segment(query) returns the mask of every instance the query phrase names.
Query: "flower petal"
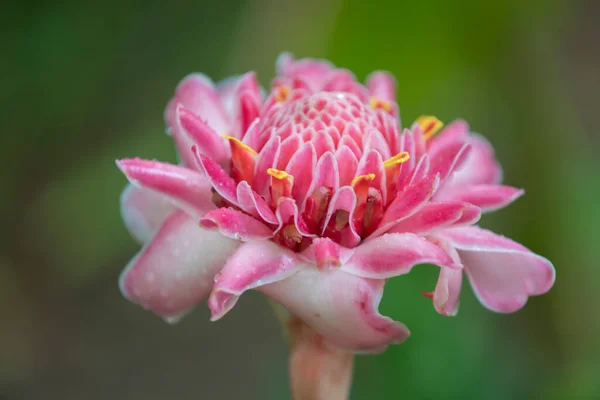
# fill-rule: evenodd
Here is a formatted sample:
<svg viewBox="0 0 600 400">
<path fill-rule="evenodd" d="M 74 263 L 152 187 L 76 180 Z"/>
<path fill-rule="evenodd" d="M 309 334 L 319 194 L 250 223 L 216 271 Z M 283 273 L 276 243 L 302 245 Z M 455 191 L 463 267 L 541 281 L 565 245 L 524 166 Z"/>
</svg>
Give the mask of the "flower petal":
<svg viewBox="0 0 600 400">
<path fill-rule="evenodd" d="M 176 109 L 176 122 L 173 128 L 172 133 L 178 149 L 181 159 L 186 166 L 194 169 L 198 167 L 191 149 L 193 145 L 196 145 L 200 153 L 207 155 L 217 162 L 222 165 L 232 157 L 229 148 L 217 132 L 208 125 L 197 116 L 179 104 Z"/>
<path fill-rule="evenodd" d="M 173 322 L 207 295 L 212 288 L 213 276 L 224 266 L 227 259 L 238 247 L 239 242 L 224 237 L 218 233 L 206 231 L 198 226 L 195 220 L 182 211 L 175 211 L 167 217 L 154 237 L 129 264 L 121 274 L 119 285 L 124 296 L 134 302 Z"/>
<path fill-rule="evenodd" d="M 338 267 L 345 263 L 350 258 L 354 251 L 353 249 L 349 249 L 342 246 L 330 239 L 321 237 L 322 238 L 315 238 L 310 246 L 300 254 L 303 260 L 316 265 L 320 268 L 329 267 Z"/>
<path fill-rule="evenodd" d="M 160 194 L 148 189 L 144 189 L 128 184 L 123 191 L 120 198 L 121 212 L 124 223 L 131 235 L 138 243 L 143 244 L 149 241 L 158 229 L 164 220 L 175 208 L 173 202 L 166 196 Z"/>
<path fill-rule="evenodd" d="M 192 150 L 196 160 L 197 164 L 201 170 L 205 172 L 207 180 L 219 195 L 232 204 L 237 204 L 237 186 L 233 178 L 232 178 L 224 171 L 222 167 L 210 158 L 200 153 L 199 149 L 194 146 Z"/>
<path fill-rule="evenodd" d="M 175 205 L 183 209 L 191 215 L 200 216 L 215 207 L 212 201 L 212 195 L 210 189 L 210 182 L 197 171 L 166 163 L 135 158 L 136 159 L 125 159 L 117 161 L 117 165 L 133 185 L 155 191 L 163 194 L 173 201 Z"/>
<path fill-rule="evenodd" d="M 415 265 L 427 263 L 453 268 L 459 268 L 444 250 L 423 237 L 412 233 L 394 233 L 381 236 L 358 246 L 348 261 L 340 267 L 341 270 L 362 277 L 378 279 L 384 279 L 409 273 Z"/>
<path fill-rule="evenodd" d="M 440 236 L 457 249 L 471 283 L 477 296 L 484 306 L 494 311 L 507 313 L 516 311 L 523 307 L 530 295 L 540 295 L 549 291 L 555 281 L 555 271 L 551 262 L 545 258 L 534 253 L 516 242 L 487 230 L 476 227 L 462 227 L 444 230 Z"/>
<path fill-rule="evenodd" d="M 524 190 L 509 186 L 480 184 L 478 185 L 466 185 L 462 187 L 456 187 L 443 191 L 443 200 L 449 200 L 462 201 L 470 203 L 480 208 L 485 212 L 493 211 L 505 207 L 520 197 L 524 194 Z"/>
<path fill-rule="evenodd" d="M 429 203 L 416 213 L 400 222 L 392 227 L 388 232 L 409 232 L 421 234 L 427 233 L 437 229 L 450 226 L 461 218 L 464 210 L 472 205 L 461 202 L 440 202 L 438 203 Z"/>
<path fill-rule="evenodd" d="M 436 311 L 442 315 L 449 316 L 454 316 L 458 313 L 460 293 L 462 285 L 462 270 L 442 267 L 439 276 L 432 298 Z M 458 253 L 456 249 L 446 241 L 436 236 L 430 236 L 428 239 L 440 246 L 452 259 L 456 265 L 463 266 Z"/>
<path fill-rule="evenodd" d="M 255 241 L 242 244 L 236 252 L 230 257 L 222 270 L 215 278 L 215 285 L 208 301 L 212 316 L 210 320 L 215 321 L 223 317 L 228 311 L 232 309 L 241 294 L 247 290 L 284 279 L 295 273 L 300 265 L 295 253 L 270 241 Z"/>
<path fill-rule="evenodd" d="M 430 140 L 428 151 L 432 156 L 445 147 L 450 144 L 458 141 L 465 142 L 469 136 L 469 125 L 463 120 L 456 120 L 446 126 L 436 135 Z"/>
<path fill-rule="evenodd" d="M 439 176 L 430 176 L 417 183 L 404 188 L 389 205 L 383 216 L 379 226 L 369 237 L 377 237 L 391 228 L 402 220 L 411 216 L 420 210 L 430 201 L 431 197 L 439 184 Z"/>
<path fill-rule="evenodd" d="M 242 181 L 237 186 L 237 197 L 240 208 L 258 218 L 270 224 L 277 224 L 277 219 L 274 213 L 264 199 L 255 192 L 246 181 Z"/>
<path fill-rule="evenodd" d="M 385 71 L 375 71 L 368 76 L 367 81 L 367 87 L 370 95 L 386 101 L 391 102 L 396 100 L 396 82 L 393 76 L 389 72 Z"/>
<path fill-rule="evenodd" d="M 336 269 L 319 270 L 309 264 L 302 264 L 297 273 L 278 282 L 259 287 L 258 290 L 270 296 L 302 320 L 318 333 L 341 348 L 353 351 L 377 353 L 383 351 L 389 344 L 400 343 L 406 340 L 410 333 L 404 325 L 380 314 L 378 308 L 383 292 L 385 281 L 362 278 Z"/>
<path fill-rule="evenodd" d="M 228 134 L 230 127 L 226 112 L 212 81 L 206 76 L 199 73 L 189 75 L 182 80 L 176 88 L 174 96 L 169 103 L 165 111 L 165 119 L 169 127 L 174 127 L 176 123 L 176 110 L 178 105 L 181 104 L 187 109 L 198 116 L 220 135 L 224 135 Z"/>
<path fill-rule="evenodd" d="M 499 184 L 502 180 L 502 169 L 495 157 L 493 148 L 489 142 L 483 137 L 479 135 L 473 134 L 467 139 L 471 146 L 471 153 L 463 167 L 459 170 L 455 171 L 447 185 L 453 187 L 468 184 Z"/>
<path fill-rule="evenodd" d="M 273 236 L 273 230 L 255 218 L 231 208 L 219 208 L 206 213 L 200 221 L 200 225 L 207 229 L 216 229 L 226 236 L 232 238 L 244 241 L 264 239 L 267 239 Z"/>
</svg>

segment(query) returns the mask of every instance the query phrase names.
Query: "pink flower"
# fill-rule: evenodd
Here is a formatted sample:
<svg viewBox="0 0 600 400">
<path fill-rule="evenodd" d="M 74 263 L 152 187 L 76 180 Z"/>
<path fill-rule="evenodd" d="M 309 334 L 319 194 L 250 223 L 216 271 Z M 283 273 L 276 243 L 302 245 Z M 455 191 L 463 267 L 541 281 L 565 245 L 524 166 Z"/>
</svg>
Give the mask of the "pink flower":
<svg viewBox="0 0 600 400">
<path fill-rule="evenodd" d="M 356 351 L 376 352 L 406 339 L 410 333 L 404 325 L 381 315 L 378 310 L 386 279 L 408 273 L 417 264 L 432 263 L 442 268 L 433 299 L 439 313 L 455 314 L 464 269 L 483 304 L 495 311 L 509 312 L 522 307 L 528 296 L 547 292 L 555 279 L 552 263 L 510 240 L 474 226 L 482 213 L 506 205 L 523 193 L 517 189 L 499 185 L 500 171 L 488 142 L 470 134 L 465 122 L 457 121 L 434 136 L 442 124 L 433 117 L 424 117 L 401 133 L 393 78 L 385 72 L 374 72 L 362 86 L 350 72 L 319 60 L 295 60 L 285 53 L 278 59 L 278 73 L 265 97 L 252 72 L 216 85 L 201 74 L 190 75 L 180 83 L 164 114 L 168 128 L 178 149 L 181 165 L 127 158 L 116 162 L 132 184 L 121 196 L 123 218 L 130 232 L 144 247 L 124 271 L 119 282 L 124 296 L 172 322 L 208 296 L 213 321 L 228 313 L 245 290 L 256 289 L 273 298 L 317 332 L 341 348 Z"/>
</svg>

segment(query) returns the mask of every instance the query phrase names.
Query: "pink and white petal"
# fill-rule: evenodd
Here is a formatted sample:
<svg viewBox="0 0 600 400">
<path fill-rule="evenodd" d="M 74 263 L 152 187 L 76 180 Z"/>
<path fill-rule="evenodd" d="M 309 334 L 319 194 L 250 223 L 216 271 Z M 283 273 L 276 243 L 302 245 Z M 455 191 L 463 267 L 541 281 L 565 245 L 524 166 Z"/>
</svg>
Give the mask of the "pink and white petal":
<svg viewBox="0 0 600 400">
<path fill-rule="evenodd" d="M 308 237 L 315 237 L 316 235 L 311 233 L 299 210 L 297 205 L 294 199 L 287 197 L 283 197 L 279 200 L 275 214 L 278 222 L 278 226 L 274 233 L 277 234 L 288 222 L 291 217 L 296 228 L 301 235 Z"/>
<path fill-rule="evenodd" d="M 272 237 L 273 233 L 272 229 L 257 219 L 234 209 L 230 208 L 219 208 L 206 213 L 200 221 L 200 225 L 206 229 L 215 229 L 225 236 L 235 239 L 246 241 L 268 239 Z"/>
<path fill-rule="evenodd" d="M 427 233 L 437 229 L 449 226 L 461 219 L 464 210 L 467 205 L 462 202 L 440 202 L 438 203 L 429 203 L 416 213 L 400 222 L 392 227 L 388 232 L 410 232 L 420 234 Z"/>
<path fill-rule="evenodd" d="M 335 269 L 320 270 L 309 264 L 303 264 L 295 274 L 278 282 L 259 287 L 258 290 L 271 297 L 301 319 L 318 333 L 337 346 L 350 351 L 375 353 L 382 352 L 388 345 L 401 343 L 407 339 L 410 333 L 406 326 L 380 314 L 378 308 L 383 292 L 385 281 L 363 278 Z"/>
<path fill-rule="evenodd" d="M 191 149 L 195 144 L 200 153 L 209 156 L 219 164 L 224 165 L 231 157 L 231 153 L 229 147 L 223 139 L 217 133 L 200 118 L 185 108 L 181 104 L 176 107 L 176 122 L 173 127 L 172 134 L 183 162 L 188 168 L 197 169 L 198 167 L 193 153 Z"/>
<path fill-rule="evenodd" d="M 467 185 L 460 187 L 454 187 L 442 191 L 444 200 L 459 201 L 470 203 L 480 208 L 485 212 L 493 211 L 505 207 L 520 197 L 524 194 L 524 190 L 509 186 L 488 184 L 480 184 L 478 185 Z"/>
<path fill-rule="evenodd" d="M 372 149 L 380 153 L 383 160 L 388 160 L 391 156 L 389 145 L 381 132 L 374 129 L 367 132 L 363 138 L 363 152 L 367 152 Z"/>
<path fill-rule="evenodd" d="M 437 283 L 432 298 L 436 311 L 442 315 L 449 316 L 455 316 L 458 312 L 463 276 L 462 278 L 463 271 L 459 269 L 441 268 Z M 431 236 L 427 238 L 445 250 L 456 264 L 464 268 L 461 261 L 457 250 L 445 240 L 436 236 Z"/>
<path fill-rule="evenodd" d="M 348 213 L 348 220 L 352 221 L 357 202 L 356 194 L 351 186 L 343 186 L 334 194 L 328 206 L 327 212 L 324 219 L 323 229 L 320 235 L 323 235 L 331 219 L 337 211 L 344 211 Z M 359 244 L 361 240 L 352 223 L 349 223 L 340 243 L 344 246 L 349 248 L 353 248 Z"/>
<path fill-rule="evenodd" d="M 430 166 L 429 173 L 430 175 L 439 174 L 443 184 L 453 172 L 460 170 L 466 163 L 469 157 L 471 150 L 471 145 L 463 141 L 455 141 L 446 145 L 434 154 L 430 154 Z"/>
<path fill-rule="evenodd" d="M 307 83 L 308 83 L 313 91 L 319 90 L 328 74 L 334 69 L 333 65 L 327 61 L 307 58 L 298 60 L 295 60 L 291 54 L 286 52 L 281 54 L 276 61 L 276 66 L 277 74 L 289 78 L 300 78 Z"/>
<path fill-rule="evenodd" d="M 207 182 L 212 186 L 219 195 L 232 204 L 237 205 L 237 186 L 233 178 L 230 177 L 223 169 L 220 165 L 210 158 L 200 153 L 199 149 L 195 145 L 192 149 L 194 155 L 198 166 L 205 174 Z"/>
<path fill-rule="evenodd" d="M 353 179 L 356 175 L 356 171 L 358 166 L 358 161 L 356 157 L 350 148 L 345 145 L 341 145 L 334 154 L 337 161 L 338 166 L 343 164 L 343 168 L 339 172 L 340 177 L 339 182 L 340 186 L 350 185 Z"/>
<path fill-rule="evenodd" d="M 550 290 L 555 280 L 555 269 L 549 260 L 532 252 L 523 246 L 505 237 L 477 227 L 450 228 L 438 234 L 457 250 L 464 265 L 465 271 L 477 296 L 484 306 L 496 312 L 508 313 L 516 311 L 524 306 L 529 296 L 544 294 Z"/>
<path fill-rule="evenodd" d="M 300 254 L 300 257 L 307 262 L 317 265 L 318 268 L 333 267 L 338 267 L 347 262 L 354 252 L 354 250 L 341 246 L 329 238 L 320 237 L 314 239 L 311 245 Z"/>
<path fill-rule="evenodd" d="M 268 141 L 260 152 L 255 162 L 255 174 L 253 184 L 253 186 L 256 192 L 261 195 L 267 197 L 269 196 L 269 186 L 271 181 L 271 177 L 267 172 L 269 168 L 276 168 L 279 152 L 280 152 L 281 140 L 279 136 L 273 136 Z"/>
<path fill-rule="evenodd" d="M 181 104 L 187 109 L 198 116 L 220 135 L 227 135 L 230 129 L 230 124 L 225 110 L 222 104 L 218 93 L 212 81 L 205 75 L 198 73 L 194 73 L 189 75 L 182 80 L 176 88 L 174 96 L 170 101 L 165 111 L 165 119 L 169 127 L 173 127 L 177 123 L 176 118 L 176 110 L 178 105 Z"/>
<path fill-rule="evenodd" d="M 495 157 L 494 151 L 492 146 L 485 138 L 479 135 L 473 134 L 469 138 L 469 142 L 471 146 L 471 154 L 463 167 L 452 175 L 448 185 L 454 187 L 469 184 L 499 184 L 502 180 L 502 169 Z"/>
<path fill-rule="evenodd" d="M 254 191 L 246 181 L 242 181 L 237 186 L 237 198 L 239 206 L 243 210 L 247 212 L 269 224 L 277 224 L 277 218 L 265 200 Z"/>
<path fill-rule="evenodd" d="M 215 208 L 212 202 L 212 196 L 210 188 L 210 182 L 199 172 L 183 167 L 161 162 L 135 158 L 118 160 L 117 165 L 134 186 L 152 190 L 166 196 L 178 207 L 184 210 L 189 214 L 198 217 Z"/>
<path fill-rule="evenodd" d="M 239 247 L 239 242 L 225 237 L 217 232 L 211 232 L 200 228 L 195 220 L 182 211 L 175 211 L 167 217 L 154 237 L 127 266 L 121 274 L 119 285 L 124 296 L 132 301 L 172 322 L 176 320 L 209 294 L 212 288 L 214 275 L 223 268 L 227 259 Z"/>
<path fill-rule="evenodd" d="M 436 135 L 429 141 L 428 153 L 433 157 L 439 151 L 451 143 L 458 141 L 464 142 L 468 141 L 469 135 L 469 126 L 467 122 L 463 120 L 456 120 L 446 126 Z"/>
<path fill-rule="evenodd" d="M 368 76 L 366 84 L 370 95 L 386 101 L 392 102 L 396 102 L 396 82 L 393 76 L 389 72 L 383 71 L 375 71 Z"/>
<path fill-rule="evenodd" d="M 291 193 L 298 204 L 303 204 L 308 194 L 308 191 L 312 182 L 314 174 L 314 170 L 317 162 L 316 151 L 312 143 L 307 142 L 299 149 L 297 153 L 293 155 L 285 171 L 294 177 L 294 185 Z"/>
<path fill-rule="evenodd" d="M 215 321 L 223 317 L 235 304 L 240 296 L 246 291 L 264 285 L 282 280 L 294 274 L 301 265 L 295 253 L 270 241 L 252 241 L 241 245 L 237 251 L 230 257 L 221 272 L 214 278 L 215 284 L 208 302 L 212 315 L 211 320 Z"/>
<path fill-rule="evenodd" d="M 221 81 L 216 84 L 216 88 L 222 105 L 228 117 L 229 121 L 233 121 L 234 117 L 236 104 L 235 103 L 235 98 L 241 75 L 236 75 L 227 78 Z"/>
<path fill-rule="evenodd" d="M 125 225 L 131 235 L 138 243 L 143 244 L 149 241 L 154 235 L 164 220 L 170 213 L 176 209 L 172 201 L 167 197 L 151 190 L 136 187 L 129 183 L 123 191 L 120 198 L 121 213 Z"/>
<path fill-rule="evenodd" d="M 404 219 L 408 218 L 423 208 L 430 200 L 439 183 L 439 175 L 428 177 L 415 184 L 405 187 L 390 204 L 384 213 L 378 228 L 368 238 L 374 238 L 384 233 Z"/>
<path fill-rule="evenodd" d="M 391 233 L 379 237 L 370 241 L 363 243 L 354 249 L 354 253 L 347 262 L 340 267 L 342 271 L 362 277 L 377 279 L 385 279 L 409 273 L 416 264 L 434 264 L 439 266 L 460 269 L 443 249 L 421 236 L 411 233 Z"/>
</svg>

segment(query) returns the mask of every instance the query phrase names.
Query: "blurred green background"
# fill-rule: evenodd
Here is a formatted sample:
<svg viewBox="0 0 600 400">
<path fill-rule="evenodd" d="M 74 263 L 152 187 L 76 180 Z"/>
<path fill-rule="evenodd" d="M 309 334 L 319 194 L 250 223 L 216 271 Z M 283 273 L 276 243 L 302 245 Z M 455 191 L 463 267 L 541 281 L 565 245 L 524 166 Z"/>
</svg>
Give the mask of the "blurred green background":
<svg viewBox="0 0 600 400">
<path fill-rule="evenodd" d="M 117 199 L 126 180 L 113 164 L 116 158 L 136 156 L 174 161 L 174 148 L 164 132 L 162 112 L 178 81 L 189 72 L 202 71 L 216 80 L 254 69 L 265 86 L 273 76 L 275 56 L 286 49 L 300 56 L 325 57 L 354 71 L 361 80 L 372 69 L 388 69 L 397 77 L 400 107 L 405 126 L 425 112 L 446 121 L 462 116 L 494 143 L 508 183 L 526 188 L 528 194 L 506 210 L 485 217 L 482 224 L 515 239 L 555 262 L 558 282 L 548 295 L 531 299 L 523 311 L 510 315 L 492 314 L 477 303 L 470 289 L 463 291 L 461 313 L 455 318 L 442 318 L 419 292 L 433 289 L 437 270 L 430 266 L 389 282 L 381 311 L 408 324 L 413 334 L 409 341 L 378 356 L 358 356 L 352 399 L 600 399 L 600 314 L 598 305 L 600 216 L 600 136 L 594 122 L 600 109 L 599 1 L 451 1 L 269 0 L 140 2 L 107 0 L 95 3 L 70 0 L 59 2 L 10 2 L 4 6 L 0 99 L 2 168 L 0 278 L 0 399 L 288 399 L 286 347 L 265 300 L 256 293 L 247 294 L 232 313 L 218 323 L 209 323 L 205 304 L 174 327 L 122 299 L 116 284 L 119 272 L 138 248 L 121 223 Z"/>
</svg>

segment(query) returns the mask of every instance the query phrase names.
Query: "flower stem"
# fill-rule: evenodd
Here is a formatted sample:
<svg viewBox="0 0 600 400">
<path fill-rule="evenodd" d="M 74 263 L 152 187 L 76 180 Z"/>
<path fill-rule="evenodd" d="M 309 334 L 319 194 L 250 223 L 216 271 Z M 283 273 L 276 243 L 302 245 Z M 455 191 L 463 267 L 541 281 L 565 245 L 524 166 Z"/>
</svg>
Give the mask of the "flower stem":
<svg viewBox="0 0 600 400">
<path fill-rule="evenodd" d="M 292 317 L 287 323 L 290 340 L 290 356 L 289 363 L 290 383 L 293 400 L 343 400 L 348 399 L 352 380 L 353 354 L 343 350 L 330 343 L 297 317 Z"/>
</svg>

